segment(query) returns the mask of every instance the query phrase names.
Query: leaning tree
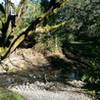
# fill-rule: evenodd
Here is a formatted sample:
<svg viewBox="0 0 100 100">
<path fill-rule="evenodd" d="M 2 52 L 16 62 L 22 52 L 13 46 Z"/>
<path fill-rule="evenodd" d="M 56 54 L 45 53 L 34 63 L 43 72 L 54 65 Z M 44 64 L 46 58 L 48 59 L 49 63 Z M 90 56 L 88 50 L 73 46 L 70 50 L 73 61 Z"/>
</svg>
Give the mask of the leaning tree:
<svg viewBox="0 0 100 100">
<path fill-rule="evenodd" d="M 29 1 L 27 0 L 21 0 L 18 6 L 19 7 L 15 7 L 13 3 L 12 4 L 11 0 L 5 0 L 4 5 L 3 7 L 3 4 L 0 4 L 0 11 L 1 15 L 0 16 L 0 22 L 1 26 L 0 31 L 0 60 L 3 60 L 4 59 L 16 49 L 25 39 L 29 34 L 30 32 L 34 33 L 35 29 L 36 31 L 37 26 L 41 25 L 41 23 L 43 23 L 47 17 L 53 15 L 53 14 L 58 12 L 63 5 L 66 0 L 50 0 L 48 4 L 48 8 L 47 8 L 42 15 L 31 21 L 29 25 L 23 28 L 22 26 L 23 22 L 23 18 L 24 14 L 28 11 L 27 10 L 28 5 L 27 5 Z M 11 15 L 10 14 L 13 9 L 16 12 L 15 17 L 15 18 Z"/>
</svg>

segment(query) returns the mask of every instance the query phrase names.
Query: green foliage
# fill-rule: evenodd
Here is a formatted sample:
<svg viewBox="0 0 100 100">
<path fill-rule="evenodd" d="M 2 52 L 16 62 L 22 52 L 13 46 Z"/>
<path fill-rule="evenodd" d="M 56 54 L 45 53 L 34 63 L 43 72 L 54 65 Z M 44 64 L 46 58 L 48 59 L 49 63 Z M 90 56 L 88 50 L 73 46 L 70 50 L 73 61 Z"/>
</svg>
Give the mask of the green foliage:
<svg viewBox="0 0 100 100">
<path fill-rule="evenodd" d="M 83 80 L 81 81 L 85 81 L 91 83 L 96 83 L 96 84 L 100 82 L 100 68 L 97 66 L 95 65 L 98 64 L 94 61 L 90 61 L 91 67 L 90 66 L 89 70 L 86 71 L 83 75 L 81 79 Z"/>
<path fill-rule="evenodd" d="M 24 98 L 16 93 L 14 93 L 10 91 L 3 88 L 0 88 L 0 100 L 24 100 Z"/>
<path fill-rule="evenodd" d="M 37 51 L 39 49 L 40 51 L 40 49 L 45 50 L 52 51 L 50 52 L 55 52 L 59 50 L 60 49 L 60 45 L 61 45 L 59 41 L 59 37 L 57 36 L 56 35 L 56 34 L 51 36 L 51 34 L 49 33 L 45 34 L 44 32 L 44 34 L 40 34 L 36 37 L 37 43 L 35 47 L 36 49 L 37 47 Z"/>
<path fill-rule="evenodd" d="M 91 83 L 97 83 L 95 82 L 100 81 L 100 65 L 99 61 L 100 57 L 100 53 L 99 38 L 95 38 L 100 36 L 99 32 L 100 30 L 100 24 L 97 22 L 100 22 L 99 13 L 100 12 L 98 12 L 100 8 L 99 1 L 93 1 L 95 2 L 88 0 L 84 0 L 80 1 L 76 0 L 76 2 L 73 1 L 67 6 L 69 9 L 68 13 L 66 14 L 70 16 L 68 19 L 73 19 L 72 22 L 71 26 L 67 26 L 66 29 L 71 35 L 72 33 L 74 37 L 73 41 L 75 41 L 84 42 L 80 44 L 71 44 L 67 37 L 65 40 L 69 42 L 69 46 L 67 46 L 71 52 L 72 51 L 75 54 L 81 57 L 87 61 L 90 66 L 90 67 L 85 70 L 84 71 L 83 75 L 82 80 L 84 80 Z"/>
<path fill-rule="evenodd" d="M 7 4 L 7 7 L 2 9 L 0 7 L 0 56 L 4 55 L 3 56 L 2 59 L 6 58 L 8 54 L 12 52 L 18 47 L 20 43 L 24 44 L 26 44 L 19 47 L 31 47 L 35 44 L 35 49 L 39 51 L 43 51 L 48 50 L 53 52 L 57 52 L 58 50 L 62 50 L 62 51 L 65 55 L 67 59 L 64 63 L 61 59 L 56 58 L 56 59 L 52 57 L 51 60 L 53 60 L 53 64 L 56 64 L 52 67 L 59 67 L 63 70 L 62 74 L 68 70 L 71 68 L 75 69 L 80 76 L 82 81 L 84 81 L 88 83 L 92 83 L 99 84 L 100 82 L 100 1 L 98 0 L 63 0 L 65 1 L 61 8 L 51 9 L 49 11 L 49 7 L 54 8 L 58 5 L 50 6 L 50 5 L 48 0 L 37 0 L 33 0 L 30 4 L 29 0 L 22 0 L 22 4 L 17 8 L 16 9 L 16 13 L 18 14 L 16 17 L 16 27 L 12 27 L 11 24 L 8 19 L 9 19 L 8 12 L 9 4 Z M 18 96 L 12 94 L 8 94 L 8 91 L 5 97 L 5 91 L 0 90 L 0 97 L 4 100 L 11 98 L 11 100 L 20 100 L 22 99 Z M 67 62 L 69 64 L 70 61 L 71 67 L 68 69 L 66 68 L 68 67 Z M 36 31 L 40 26 L 41 28 L 38 32 Z M 64 1 L 62 0 L 51 0 L 54 1 Z M 63 52 L 64 50 L 68 53 Z M 27 44 L 29 46 L 24 46 Z"/>
<path fill-rule="evenodd" d="M 22 18 L 23 22 L 22 24 L 22 28 L 27 26 L 32 22 L 30 21 L 34 20 L 39 17 L 42 13 L 41 8 L 41 6 L 38 2 L 34 3 L 36 2 L 30 3 L 28 1 L 27 7 L 28 5 L 27 9 Z"/>
<path fill-rule="evenodd" d="M 79 65 L 82 70 L 82 80 L 92 82 L 97 82 L 100 78 L 100 67 L 100 40 L 100 2 L 97 0 L 71 0 L 67 1 L 62 5 L 60 9 L 50 10 L 52 12 L 46 13 L 49 9 L 50 5 L 48 0 L 43 0 L 32 1 L 30 4 L 29 0 L 25 0 L 25 2 L 23 2 L 24 6 L 23 5 L 20 13 L 19 7 L 16 11 L 20 16 L 16 18 L 16 27 L 14 28 L 11 27 L 11 23 L 9 23 L 7 27 L 7 16 L 8 12 L 6 11 L 4 12 L 7 12 L 6 17 L 3 12 L 2 14 L 3 11 L 0 11 L 0 28 L 1 30 L 4 26 L 3 30 L 4 31 L 0 30 L 0 40 L 0 46 L 5 47 L 6 49 L 7 45 L 9 47 L 8 52 L 10 52 L 14 50 L 24 39 L 24 43 L 29 44 L 33 43 L 34 40 L 36 44 L 35 47 L 36 48 L 41 51 L 42 50 L 57 51 L 55 50 L 68 49 L 66 50 L 70 52 L 77 58 L 79 58 L 83 61 L 76 60 L 75 58 L 71 60 L 77 63 L 77 67 Z M 41 26 L 42 28 L 46 27 L 43 32 L 39 31 L 40 32 L 36 32 L 36 29 Z M 28 33 L 30 32 L 35 35 L 30 35 L 29 37 Z M 64 24 L 63 25 L 59 25 L 59 24 L 64 22 Z M 81 68 L 81 66 L 83 66 L 86 68 Z M 42 17 L 38 16 L 42 15 Z M 6 30 L 5 32 L 5 28 L 6 26 Z M 2 51 L 6 50 L 4 49 L 5 50 L 0 50 Z"/>
</svg>

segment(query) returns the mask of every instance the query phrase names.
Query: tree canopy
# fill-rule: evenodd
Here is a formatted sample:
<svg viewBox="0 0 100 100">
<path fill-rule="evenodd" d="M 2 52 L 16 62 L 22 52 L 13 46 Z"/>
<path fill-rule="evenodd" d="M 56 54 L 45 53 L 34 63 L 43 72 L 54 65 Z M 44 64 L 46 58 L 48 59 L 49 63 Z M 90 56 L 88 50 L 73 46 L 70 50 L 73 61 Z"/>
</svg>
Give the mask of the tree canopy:
<svg viewBox="0 0 100 100">
<path fill-rule="evenodd" d="M 29 47 L 33 47 L 40 51 L 43 50 L 48 50 L 54 52 L 58 51 L 62 51 L 66 58 L 70 59 L 74 65 L 75 66 L 79 68 L 79 71 L 82 67 L 82 80 L 88 80 L 91 82 L 100 82 L 100 61 L 99 63 L 100 57 L 100 16 L 100 1 L 98 0 L 46 0 L 20 0 L 19 6 L 14 8 L 13 3 L 11 0 L 5 0 L 5 5 L 1 4 L 0 5 L 0 54 L 1 60 L 5 59 L 10 54 L 18 47 L 22 47 L 25 48 Z M 15 14 L 13 15 L 12 16 L 9 12 L 14 9 Z"/>
</svg>

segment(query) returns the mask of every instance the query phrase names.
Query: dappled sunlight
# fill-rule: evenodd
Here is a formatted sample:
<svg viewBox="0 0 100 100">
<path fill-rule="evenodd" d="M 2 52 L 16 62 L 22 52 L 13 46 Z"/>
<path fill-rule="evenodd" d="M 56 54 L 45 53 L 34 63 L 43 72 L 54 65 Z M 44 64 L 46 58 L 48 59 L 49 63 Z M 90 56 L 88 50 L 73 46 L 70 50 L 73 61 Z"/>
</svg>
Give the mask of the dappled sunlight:
<svg viewBox="0 0 100 100">
<path fill-rule="evenodd" d="M 8 92 L 13 91 L 18 93 L 25 97 L 26 100 L 70 100 L 68 99 L 75 100 L 95 100 L 93 99 L 100 100 L 100 90 L 99 86 L 100 82 L 100 23 L 100 19 L 99 15 L 100 5 L 99 0 L 94 0 L 96 1 L 90 0 L 20 0 L 14 1 L 16 0 L 3 0 L 3 2 L 0 0 L 0 87 L 1 85 L 0 92 L 0 100 L 3 94 L 7 92 L 6 96 L 8 96 Z M 16 100 L 15 95 L 10 95 Z M 18 95 L 18 100 L 21 100 L 19 96 Z M 6 89 L 3 93 L 3 89 Z"/>
<path fill-rule="evenodd" d="M 44 27 L 37 27 L 35 32 L 42 33 L 46 33 L 53 30 L 58 28 L 64 25 L 65 25 L 66 22 L 63 22 L 59 23 L 60 24 L 49 26 L 51 25 L 47 25 Z"/>
</svg>

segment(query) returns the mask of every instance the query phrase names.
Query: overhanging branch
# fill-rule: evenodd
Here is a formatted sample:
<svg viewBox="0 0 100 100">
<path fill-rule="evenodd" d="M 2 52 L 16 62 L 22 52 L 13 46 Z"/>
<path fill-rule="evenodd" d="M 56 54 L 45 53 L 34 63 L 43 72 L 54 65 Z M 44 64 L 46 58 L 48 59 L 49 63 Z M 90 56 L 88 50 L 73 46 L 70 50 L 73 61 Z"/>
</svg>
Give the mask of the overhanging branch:
<svg viewBox="0 0 100 100">
<path fill-rule="evenodd" d="M 43 14 L 42 16 L 31 22 L 31 24 L 29 25 L 29 27 L 27 27 L 27 29 L 24 31 L 20 35 L 13 39 L 13 41 L 11 43 L 7 51 L 5 52 L 5 54 L 1 57 L 1 60 L 5 59 L 6 57 L 16 49 L 18 46 L 25 38 L 28 34 L 31 31 L 35 30 L 37 25 L 40 24 L 42 21 L 44 21 L 46 17 L 50 16 L 54 14 L 54 12 L 53 12 L 55 9 L 58 9 L 61 8 L 61 5 L 66 1 L 68 0 L 61 0 L 58 2 L 57 3 L 59 3 L 59 6 L 56 6 L 53 4 L 51 7 L 47 12 Z M 16 46 L 14 46 L 17 40 L 18 41 L 21 36 L 22 37 L 21 40 L 19 42 Z M 56 2 L 55 2 L 56 3 Z M 13 48 L 13 49 L 12 49 Z"/>
</svg>

